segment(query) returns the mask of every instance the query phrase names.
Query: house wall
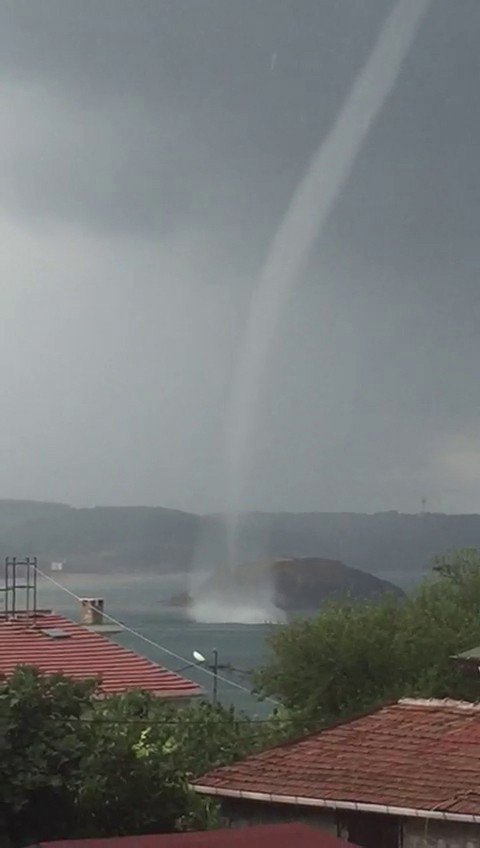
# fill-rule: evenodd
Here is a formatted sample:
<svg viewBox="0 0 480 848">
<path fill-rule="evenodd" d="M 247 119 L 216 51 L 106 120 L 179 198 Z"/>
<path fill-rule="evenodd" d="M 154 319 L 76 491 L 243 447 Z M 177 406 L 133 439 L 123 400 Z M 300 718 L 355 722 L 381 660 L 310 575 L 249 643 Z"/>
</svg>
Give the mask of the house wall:
<svg viewBox="0 0 480 848">
<path fill-rule="evenodd" d="M 288 822 L 299 822 L 316 826 L 335 836 L 340 836 L 348 839 L 347 826 L 340 813 L 317 808 L 232 799 L 223 799 L 221 804 L 223 814 L 231 826 L 239 826 Z M 414 818 L 404 818 L 400 823 L 398 839 L 400 848 L 480 848 L 480 825 L 464 823 Z"/>
<path fill-rule="evenodd" d="M 221 806 L 223 815 L 231 826 L 238 827 L 249 825 L 297 822 L 308 824 L 319 827 L 335 836 L 337 835 L 337 818 L 335 812 L 307 807 L 299 807 L 286 804 L 270 804 L 262 802 L 231 799 L 222 799 Z"/>
<path fill-rule="evenodd" d="M 404 819 L 403 828 L 403 848 L 480 848 L 480 825 L 458 822 L 453 822 L 433 820 L 410 819 Z"/>
</svg>

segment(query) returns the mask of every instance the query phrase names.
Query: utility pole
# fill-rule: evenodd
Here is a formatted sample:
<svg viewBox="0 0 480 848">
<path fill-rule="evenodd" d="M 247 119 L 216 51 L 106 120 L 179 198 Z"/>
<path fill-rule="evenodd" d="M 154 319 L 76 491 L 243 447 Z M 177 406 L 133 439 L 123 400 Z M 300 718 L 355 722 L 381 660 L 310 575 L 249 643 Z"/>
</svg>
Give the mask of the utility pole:
<svg viewBox="0 0 480 848">
<path fill-rule="evenodd" d="M 217 649 L 213 649 L 213 685 L 212 702 L 213 706 L 216 706 L 218 698 L 218 653 Z"/>
<path fill-rule="evenodd" d="M 219 671 L 235 672 L 249 676 L 253 673 L 252 670 L 245 670 L 234 667 L 231 663 L 220 664 L 218 660 L 218 650 L 214 648 L 212 652 L 213 658 L 213 664 L 206 664 L 205 668 L 213 673 L 212 704 L 215 706 L 218 702 L 218 687 Z M 190 663 L 174 670 L 177 674 L 197 664 L 207 663 L 206 657 L 195 649 L 192 653 L 195 663 Z"/>
</svg>

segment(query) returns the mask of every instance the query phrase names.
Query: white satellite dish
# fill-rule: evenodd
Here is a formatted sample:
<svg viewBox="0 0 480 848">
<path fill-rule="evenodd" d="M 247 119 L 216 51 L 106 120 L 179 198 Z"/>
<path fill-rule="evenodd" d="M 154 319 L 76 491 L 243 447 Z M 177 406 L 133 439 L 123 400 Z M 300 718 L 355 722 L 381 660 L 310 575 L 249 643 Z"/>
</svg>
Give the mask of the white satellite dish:
<svg viewBox="0 0 480 848">
<path fill-rule="evenodd" d="M 193 652 L 193 656 L 196 661 L 197 662 L 202 663 L 206 662 L 206 658 L 199 652 L 195 650 Z"/>
</svg>

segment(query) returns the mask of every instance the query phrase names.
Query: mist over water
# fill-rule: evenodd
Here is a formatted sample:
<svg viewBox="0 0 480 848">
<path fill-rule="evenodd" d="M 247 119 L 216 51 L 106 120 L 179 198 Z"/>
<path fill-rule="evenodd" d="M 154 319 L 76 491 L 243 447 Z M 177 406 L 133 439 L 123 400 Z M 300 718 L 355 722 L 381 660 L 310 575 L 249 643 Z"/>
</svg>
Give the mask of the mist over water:
<svg viewBox="0 0 480 848">
<path fill-rule="evenodd" d="M 212 571 L 211 562 L 226 561 L 227 538 L 226 527 L 219 515 L 217 529 L 217 539 L 211 537 L 211 526 L 199 535 L 195 549 L 195 554 L 189 577 L 189 595 L 191 600 L 188 611 L 189 617 L 198 623 L 266 624 L 282 622 L 286 620 L 285 614 L 274 604 L 271 581 L 268 572 L 262 568 L 256 575 L 254 588 L 245 583 L 241 585 L 229 583 L 228 577 L 234 573 L 232 569 L 222 568 Z M 262 559 L 268 540 L 265 533 L 257 529 L 253 537 L 247 526 L 248 542 L 248 552 L 238 550 L 238 559 L 254 561 Z"/>
<path fill-rule="evenodd" d="M 252 599 L 251 603 L 245 603 L 241 601 L 237 603 L 205 598 L 195 599 L 191 611 L 192 618 L 199 623 L 223 623 L 257 625 L 284 623 L 287 619 L 283 611 L 278 609 L 267 595 L 264 600 L 260 597 L 256 601 Z"/>
<path fill-rule="evenodd" d="M 368 60 L 358 75 L 333 126 L 313 158 L 305 176 L 299 185 L 275 236 L 257 285 L 252 294 L 250 309 L 236 371 L 226 425 L 226 437 L 228 566 L 233 569 L 238 563 L 238 544 L 241 527 L 241 510 L 244 506 L 254 461 L 253 439 L 260 414 L 260 398 L 268 367 L 268 361 L 282 316 L 292 290 L 299 280 L 312 249 L 353 167 L 366 136 L 394 87 L 402 65 L 432 0 L 397 0 L 382 28 Z"/>
</svg>

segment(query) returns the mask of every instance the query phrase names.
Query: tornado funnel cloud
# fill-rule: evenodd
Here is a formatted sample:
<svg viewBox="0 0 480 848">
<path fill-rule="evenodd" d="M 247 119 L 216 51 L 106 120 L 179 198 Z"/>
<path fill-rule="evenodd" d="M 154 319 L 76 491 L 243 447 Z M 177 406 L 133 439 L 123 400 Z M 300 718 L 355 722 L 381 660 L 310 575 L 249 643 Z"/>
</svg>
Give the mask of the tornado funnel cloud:
<svg viewBox="0 0 480 848">
<path fill-rule="evenodd" d="M 303 179 L 297 187 L 289 207 L 276 233 L 257 285 L 252 294 L 249 315 L 237 366 L 226 423 L 226 449 L 229 556 L 231 565 L 238 559 L 236 550 L 240 511 L 245 505 L 247 483 L 251 477 L 253 452 L 251 448 L 269 356 L 281 317 L 292 289 L 299 279 L 311 252 L 343 187 L 349 176 L 368 133 L 394 87 L 402 65 L 432 0 L 397 0 L 383 25 L 368 59 L 355 80 L 334 124 L 314 156 Z"/>
</svg>

